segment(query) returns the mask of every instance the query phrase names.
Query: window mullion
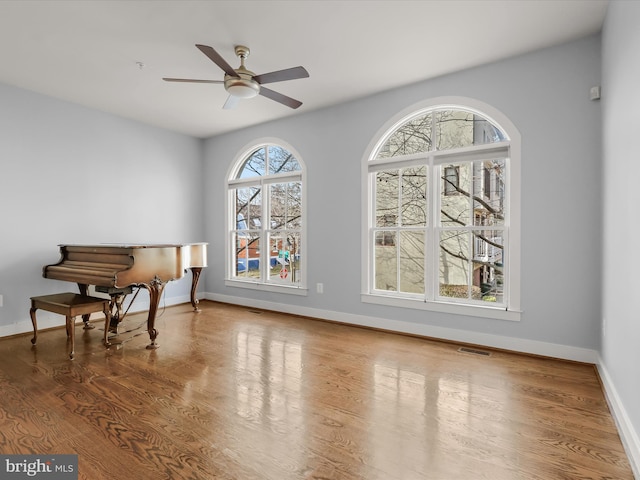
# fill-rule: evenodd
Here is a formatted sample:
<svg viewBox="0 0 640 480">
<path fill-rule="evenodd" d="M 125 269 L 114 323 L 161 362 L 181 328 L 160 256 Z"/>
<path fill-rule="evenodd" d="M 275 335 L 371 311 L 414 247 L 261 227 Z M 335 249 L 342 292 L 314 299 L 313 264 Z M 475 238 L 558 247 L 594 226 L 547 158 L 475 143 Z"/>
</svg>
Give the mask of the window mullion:
<svg viewBox="0 0 640 480">
<path fill-rule="evenodd" d="M 469 278 L 467 281 L 467 288 L 468 286 L 467 296 L 468 300 L 473 298 L 473 282 L 474 270 L 473 268 L 475 244 L 474 231 L 471 227 L 467 232 L 467 240 L 469 247 L 469 258 L 467 264 Z"/>
<path fill-rule="evenodd" d="M 261 182 L 263 196 L 262 205 L 260 239 L 260 275 L 263 282 L 268 281 L 269 268 L 269 260 L 270 250 L 269 237 L 268 233 L 270 229 L 270 215 L 271 193 L 271 185 Z"/>
<path fill-rule="evenodd" d="M 430 132 L 431 136 L 430 151 L 428 158 L 428 166 L 430 190 L 427 196 L 430 206 L 430 217 L 427 228 L 429 249 L 430 256 L 425 255 L 427 264 L 425 270 L 426 279 L 425 290 L 427 301 L 433 301 L 437 299 L 439 292 L 439 280 L 438 276 L 439 268 L 439 256 L 440 198 L 439 185 L 440 187 L 440 166 L 436 166 L 435 162 L 435 158 L 437 147 L 437 128 L 436 115 L 432 111 L 431 118 L 431 128 Z"/>
<path fill-rule="evenodd" d="M 368 172 L 368 179 L 369 184 L 368 189 L 368 210 L 367 214 L 368 220 L 368 246 L 367 250 L 368 266 L 366 292 L 370 292 L 374 290 L 375 286 L 375 250 L 376 246 L 375 239 L 375 228 L 377 227 L 375 217 L 375 203 L 377 194 L 375 180 L 375 173 Z"/>
<path fill-rule="evenodd" d="M 503 245 L 502 268 L 503 294 L 504 299 L 506 308 L 508 309 L 510 305 L 510 282 L 505 282 L 504 279 L 506 278 L 510 278 L 510 273 L 506 270 L 510 267 L 509 263 L 509 259 L 511 247 L 510 248 L 509 228 L 505 225 L 501 232 Z"/>
<path fill-rule="evenodd" d="M 437 299 L 436 288 L 438 284 L 438 280 L 437 276 L 439 259 L 438 254 L 437 239 L 438 235 L 439 209 L 440 200 L 438 192 L 439 182 L 439 167 L 434 166 L 433 155 L 429 155 L 427 167 L 428 177 L 428 188 L 427 197 L 429 212 L 429 216 L 426 229 L 425 264 L 425 295 L 428 302 Z"/>
<path fill-rule="evenodd" d="M 288 231 L 289 221 L 290 216 L 289 215 L 289 208 L 290 204 L 289 200 L 290 188 L 290 183 L 285 183 L 284 191 L 285 189 L 284 198 L 284 203 L 285 201 L 284 210 L 283 227 L 285 231 Z"/>
<path fill-rule="evenodd" d="M 399 167 L 398 172 L 397 204 L 396 223 L 396 266 L 396 288 L 398 292 L 401 292 L 401 267 L 402 263 L 401 258 L 401 233 L 403 228 L 402 221 L 402 201 L 403 179 L 403 169 Z"/>
<path fill-rule="evenodd" d="M 476 231 L 475 218 L 475 211 L 474 207 L 475 203 L 475 197 L 480 189 L 477 187 L 477 183 L 482 182 L 482 178 L 476 178 L 476 163 L 472 162 L 468 162 L 470 179 L 469 183 L 468 224 L 467 240 L 469 247 L 469 258 L 467 263 L 468 275 L 469 277 L 467 281 L 468 289 L 467 296 L 468 300 L 473 298 L 474 271 L 475 247 L 475 241 L 476 241 L 474 233 Z M 482 169 L 480 166 L 478 174 L 482 175 Z"/>
</svg>

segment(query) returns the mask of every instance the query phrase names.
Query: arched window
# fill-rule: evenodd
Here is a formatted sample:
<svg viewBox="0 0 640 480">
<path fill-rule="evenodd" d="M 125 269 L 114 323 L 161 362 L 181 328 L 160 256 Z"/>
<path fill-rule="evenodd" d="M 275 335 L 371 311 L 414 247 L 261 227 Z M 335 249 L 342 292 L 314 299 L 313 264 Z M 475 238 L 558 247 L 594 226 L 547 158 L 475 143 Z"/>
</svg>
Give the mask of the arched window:
<svg viewBox="0 0 640 480">
<path fill-rule="evenodd" d="M 235 286 L 242 285 L 255 288 L 276 289 L 290 291 L 304 287 L 306 278 L 304 252 L 305 237 L 303 231 L 304 221 L 304 168 L 300 159 L 290 148 L 274 142 L 265 142 L 251 147 L 238 157 L 228 178 L 228 224 L 229 228 L 227 280 Z"/>
<path fill-rule="evenodd" d="M 367 229 L 363 246 L 366 252 L 363 301 L 398 305 L 474 315 L 512 319 L 519 319 L 519 135 L 506 119 L 507 128 L 482 111 L 464 104 L 434 104 L 403 115 L 377 137 L 366 157 Z"/>
</svg>

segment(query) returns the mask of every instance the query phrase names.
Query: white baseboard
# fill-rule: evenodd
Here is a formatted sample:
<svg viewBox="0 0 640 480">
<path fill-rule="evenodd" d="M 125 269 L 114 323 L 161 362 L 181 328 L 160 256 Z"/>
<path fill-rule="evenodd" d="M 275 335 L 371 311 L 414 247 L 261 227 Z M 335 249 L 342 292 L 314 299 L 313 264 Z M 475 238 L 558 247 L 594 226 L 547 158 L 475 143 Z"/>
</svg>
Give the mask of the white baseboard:
<svg viewBox="0 0 640 480">
<path fill-rule="evenodd" d="M 606 398 L 615 421 L 617 425 L 620 436 L 636 479 L 640 479 L 640 439 L 637 432 L 634 429 L 624 407 L 605 365 L 600 357 L 597 366 L 598 370 L 604 389 Z"/>
<path fill-rule="evenodd" d="M 210 300 L 256 308 L 281 312 L 361 326 L 451 341 L 539 355 L 581 362 L 596 364 L 599 357 L 597 351 L 583 348 L 504 336 L 413 323 L 395 319 L 388 319 L 319 309 L 244 298 L 226 295 L 207 293 L 204 297 Z"/>
</svg>

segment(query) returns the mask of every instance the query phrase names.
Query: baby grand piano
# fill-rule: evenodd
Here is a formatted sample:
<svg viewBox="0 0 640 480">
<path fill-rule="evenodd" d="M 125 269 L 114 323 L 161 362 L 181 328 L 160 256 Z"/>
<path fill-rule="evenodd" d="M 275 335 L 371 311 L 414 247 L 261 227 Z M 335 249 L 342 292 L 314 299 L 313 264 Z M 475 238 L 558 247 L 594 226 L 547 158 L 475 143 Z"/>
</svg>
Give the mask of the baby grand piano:
<svg viewBox="0 0 640 480">
<path fill-rule="evenodd" d="M 94 285 L 97 291 L 101 291 L 111 294 L 111 306 L 116 322 L 120 321 L 120 307 L 124 295 L 131 292 L 132 287 L 145 288 L 150 294 L 150 303 L 147 321 L 147 329 L 151 342 L 146 348 L 153 349 L 158 347 L 155 341 L 158 333 L 155 327 L 155 320 L 160 300 L 167 282 L 182 278 L 187 268 L 192 271 L 191 303 L 195 311 L 199 311 L 196 296 L 197 285 L 202 268 L 207 266 L 206 257 L 206 243 L 193 243 L 189 244 L 136 244 L 60 245 L 61 259 L 57 264 L 43 266 L 43 277 L 77 283 L 82 295 L 88 295 L 88 285 Z M 108 329 L 105 329 L 105 345 L 109 346 Z"/>
</svg>

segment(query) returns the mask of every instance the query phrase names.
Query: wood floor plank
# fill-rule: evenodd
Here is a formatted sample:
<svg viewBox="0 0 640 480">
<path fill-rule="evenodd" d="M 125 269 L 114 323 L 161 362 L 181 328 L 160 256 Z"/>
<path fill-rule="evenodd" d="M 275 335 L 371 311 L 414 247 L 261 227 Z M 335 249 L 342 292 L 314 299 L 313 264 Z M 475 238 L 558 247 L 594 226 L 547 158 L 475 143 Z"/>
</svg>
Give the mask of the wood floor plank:
<svg viewBox="0 0 640 480">
<path fill-rule="evenodd" d="M 165 309 L 157 320 L 159 350 L 146 350 L 145 314 L 128 315 L 110 349 L 103 348 L 101 324 L 91 331 L 77 331 L 75 360 L 67 360 L 65 328 L 43 331 L 34 347 L 27 335 L 0 339 L 0 443 L 3 453 L 79 454 L 79 478 L 95 480 L 119 478 L 153 479 L 292 480 L 302 479 L 361 480 L 541 479 L 634 479 L 594 366 L 474 347 L 489 352 L 486 356 L 460 352 L 459 345 L 202 300 L 199 315 L 186 304 Z"/>
</svg>

